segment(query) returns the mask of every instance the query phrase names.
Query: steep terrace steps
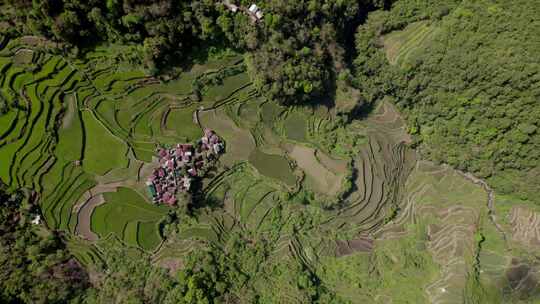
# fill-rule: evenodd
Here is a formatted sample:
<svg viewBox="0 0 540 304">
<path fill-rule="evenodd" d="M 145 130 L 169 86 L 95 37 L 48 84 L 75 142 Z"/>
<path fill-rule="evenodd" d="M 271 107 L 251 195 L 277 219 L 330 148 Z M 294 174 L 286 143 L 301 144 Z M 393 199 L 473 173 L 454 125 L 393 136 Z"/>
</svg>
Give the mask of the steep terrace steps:
<svg viewBox="0 0 540 304">
<path fill-rule="evenodd" d="M 36 174 L 35 178 L 33 178 L 32 187 L 37 190 L 35 191 L 42 194 L 43 194 L 44 190 L 44 184 L 45 176 L 51 172 L 55 167 L 55 165 L 59 163 L 58 162 L 55 156 L 54 156 L 53 156 L 46 159 L 39 168 Z M 54 147 L 52 147 L 50 151 L 52 156 L 53 155 L 54 155 Z M 59 165 L 58 167 L 62 169 Z"/>
<path fill-rule="evenodd" d="M 17 177 L 13 169 L 18 165 L 17 159 L 21 156 L 18 154 L 28 142 L 32 134 L 39 136 L 39 130 L 35 133 L 32 132 L 35 125 L 43 111 L 43 105 L 39 99 L 30 97 L 26 95 L 26 91 L 23 91 L 21 96 L 26 103 L 30 112 L 27 118 L 25 125 L 21 130 L 19 137 L 14 141 L 9 142 L 9 145 L 3 145 L 0 153 L 4 152 L 3 158 L 7 158 L 10 160 L 9 164 L 8 175 L 4 176 L 6 184 L 18 188 L 22 186 L 17 183 Z"/>
<path fill-rule="evenodd" d="M 4 138 L 14 130 L 18 122 L 20 113 L 20 110 L 16 109 L 10 109 L 7 113 L 0 117 L 0 144 Z"/>
<path fill-rule="evenodd" d="M 20 91 L 18 89 L 14 87 L 14 84 L 16 80 L 16 78 L 26 73 L 24 69 L 25 68 L 12 66 L 6 71 L 6 75 L 2 84 L 2 87 L 12 91 L 12 92 L 16 92 Z"/>
<path fill-rule="evenodd" d="M 212 180 L 202 191 L 204 194 L 207 199 L 212 193 L 214 191 L 221 185 L 223 181 L 227 178 L 233 177 L 237 170 L 242 170 L 246 168 L 246 164 L 244 163 L 240 163 L 235 165 L 229 169 L 221 172 L 216 176 L 215 176 Z"/>
<path fill-rule="evenodd" d="M 71 210 L 76 201 L 89 189 L 95 185 L 95 183 L 90 176 L 78 168 L 75 168 L 75 170 L 63 184 L 63 187 L 58 195 L 49 198 L 46 202 L 48 207 L 47 209 L 53 216 L 57 228 L 65 229 L 69 220 Z M 64 220 L 66 215 L 68 216 L 68 221 Z"/>
<path fill-rule="evenodd" d="M 9 132 L 6 132 L 0 139 L 0 148 L 6 145 L 19 140 L 24 137 L 25 130 L 29 122 L 30 117 L 31 113 L 32 115 L 30 106 L 24 98 L 19 100 L 20 107 L 16 109 L 17 113 L 17 118 L 14 126 L 10 127 Z"/>
<path fill-rule="evenodd" d="M 56 206 L 62 198 L 69 191 L 71 184 L 84 174 L 74 166 L 69 164 L 67 164 L 63 169 L 61 180 L 54 185 L 55 189 L 53 193 L 50 189 L 45 189 L 45 191 L 49 192 L 49 195 L 44 194 L 41 203 L 41 208 L 46 220 L 51 227 L 58 227 L 58 216 L 53 212 Z"/>
<path fill-rule="evenodd" d="M 38 148 L 44 138 L 43 134 L 45 133 L 47 125 L 47 115 L 49 114 L 50 104 L 49 104 L 36 96 L 36 85 L 32 85 L 26 88 L 27 93 L 23 94 L 32 104 L 32 109 L 33 107 L 35 115 L 31 118 L 32 120 L 28 129 L 26 137 L 16 151 L 12 161 L 12 174 L 11 179 L 17 182 L 18 187 L 23 185 L 18 174 L 23 161 L 27 158 L 28 154 L 34 152 Z"/>
<path fill-rule="evenodd" d="M 205 110 L 216 109 L 221 107 L 227 105 L 237 102 L 241 102 L 243 100 L 239 100 L 237 96 L 239 92 L 240 92 L 251 87 L 252 88 L 246 91 L 248 91 L 247 96 L 243 101 L 248 100 L 256 96 L 257 96 L 256 90 L 253 88 L 251 83 L 248 83 L 243 85 L 232 91 L 229 95 L 221 99 L 216 101 L 212 104 L 210 108 L 206 108 Z"/>
<path fill-rule="evenodd" d="M 73 183 L 72 187 L 70 188 L 70 192 L 60 200 L 56 206 L 56 213 L 60 214 L 60 219 L 58 227 L 60 229 L 70 231 L 68 232 L 74 233 L 77 222 L 77 216 L 73 211 L 76 206 L 75 205 L 86 192 L 97 184 L 91 177 L 87 175 L 83 175 L 77 183 Z"/>
<path fill-rule="evenodd" d="M 49 128 L 56 124 L 63 110 L 63 102 L 60 98 L 60 93 L 66 90 L 64 87 L 61 92 L 61 88 L 55 87 L 45 86 L 41 85 L 43 96 L 37 96 L 34 93 L 32 99 L 38 99 L 41 101 L 45 101 L 45 105 L 47 109 L 47 114 L 41 116 L 41 124 L 44 124 L 39 131 L 34 128 L 31 133 L 36 136 L 41 136 L 45 133 L 50 135 L 45 137 L 48 142 L 52 142 L 56 135 L 48 132 Z M 31 166 L 37 163 L 37 161 L 26 161 L 26 157 L 29 157 L 30 153 L 36 154 L 35 152 L 39 146 L 36 147 L 19 151 L 19 155 L 24 155 L 21 161 L 25 160 L 26 166 Z M 22 179 L 21 184 L 24 180 L 24 184 L 34 184 L 26 179 Z M 50 155 L 52 155 L 52 149 L 42 149 L 41 152 L 49 151 Z M 45 155 L 39 155 L 38 160 L 47 156 Z M 25 167 L 21 166 L 21 171 L 25 171 Z M 44 165 L 48 162 L 45 161 L 40 163 Z M 35 93 L 33 89 L 29 92 Z M 30 142 L 25 146 L 29 147 Z M 43 142 L 42 138 L 38 141 Z M 35 85 L 31 86 L 35 88 Z M 22 173 L 26 175 L 26 172 Z"/>
<path fill-rule="evenodd" d="M 354 212 L 350 210 L 363 209 L 370 202 L 373 195 L 373 190 L 376 182 L 374 168 L 367 149 L 363 149 L 360 156 L 356 160 L 361 160 L 362 166 L 362 171 L 359 170 L 356 182 L 357 192 L 361 192 L 362 196 L 355 199 L 350 198 L 346 201 L 346 205 L 338 211 L 338 215 L 343 213 L 350 212 Z"/>
<path fill-rule="evenodd" d="M 274 229 L 276 228 L 274 224 L 270 222 L 266 222 L 267 220 L 271 221 L 270 214 L 274 212 L 274 208 L 282 208 L 281 204 L 279 200 L 275 191 L 273 191 L 264 195 L 254 207 L 250 212 L 249 216 L 244 220 L 245 224 L 249 229 L 254 230 L 260 233 L 264 233 L 269 228 L 265 227 L 269 225 Z M 280 212 L 282 217 L 281 216 L 281 220 L 285 221 L 286 220 L 284 212 Z"/>
<path fill-rule="evenodd" d="M 143 124 L 143 128 L 148 128 L 149 124 L 147 120 L 145 124 L 145 122 L 144 117 L 145 119 L 148 115 L 152 115 L 152 114 L 158 107 L 163 106 L 163 101 L 162 99 L 158 99 L 153 101 L 150 105 L 138 112 L 133 116 L 129 127 L 129 137 L 134 138 L 137 134 L 141 134 L 137 132 L 136 127 L 141 123 Z M 139 131 L 143 131 L 144 130 L 140 130 L 142 126 L 139 126 Z M 152 137 L 151 134 L 149 134 L 149 137 Z"/>
<path fill-rule="evenodd" d="M 122 125 L 118 118 L 118 114 L 119 110 L 117 110 L 112 101 L 108 99 L 101 96 L 96 96 L 95 101 L 95 106 L 91 107 L 91 109 L 95 114 L 96 117 L 110 130 L 116 130 L 115 135 L 123 139 L 127 139 L 129 136 L 129 129 Z"/>
<path fill-rule="evenodd" d="M 76 167 L 70 162 L 64 162 L 56 157 L 53 156 L 54 162 L 41 178 L 39 181 L 42 197 L 45 198 L 41 201 L 42 205 L 42 210 L 46 210 L 50 207 L 47 203 L 48 201 L 46 198 L 53 200 L 56 196 L 61 195 L 63 187 L 67 181 L 69 176 L 72 174 Z"/>
<path fill-rule="evenodd" d="M 46 55 L 48 56 L 43 57 L 42 65 L 40 69 L 34 76 L 32 83 L 37 83 L 38 85 L 43 81 L 50 79 L 55 74 L 56 74 L 59 69 L 60 68 L 56 68 L 61 64 L 62 64 L 62 58 L 58 56 L 50 56 Z"/>
<path fill-rule="evenodd" d="M 263 202 L 267 197 L 271 196 L 276 192 L 273 190 L 263 190 L 263 195 L 260 195 L 258 199 L 253 200 L 253 198 L 250 199 L 250 201 L 254 201 L 254 203 L 246 202 L 243 203 L 240 212 L 240 218 L 243 223 L 247 223 L 248 220 L 253 217 L 254 213 L 252 212 L 261 204 L 263 204 Z M 257 190 L 255 189 L 249 189 L 255 191 Z"/>
<path fill-rule="evenodd" d="M 32 83 L 31 82 L 33 78 L 33 74 L 26 71 L 22 72 L 24 73 L 19 73 L 13 80 L 11 87 L 15 92 L 19 92 L 24 89 L 24 87 L 30 83 Z"/>
<path fill-rule="evenodd" d="M 227 241 L 229 232 L 232 227 L 227 227 L 226 221 L 225 217 L 228 216 L 225 212 L 220 214 L 207 214 L 208 221 L 217 237 L 219 242 L 225 243 Z"/>
<path fill-rule="evenodd" d="M 7 82 L 6 83 L 6 78 L 8 74 L 8 71 L 12 68 L 13 64 L 12 60 L 9 58 L 1 58 L 0 56 L 0 87 L 4 87 Z"/>
<path fill-rule="evenodd" d="M 39 146 L 39 150 L 35 150 L 25 156 L 21 161 L 25 166 L 21 165 L 20 173 L 21 179 L 23 184 L 28 185 L 32 185 L 31 188 L 35 189 L 35 179 L 40 176 L 40 171 L 50 158 L 53 153 L 52 149 L 54 149 L 55 141 L 52 137 L 48 137 L 42 141 Z"/>
<path fill-rule="evenodd" d="M 241 188 L 234 193 L 234 198 L 233 196 L 234 204 L 234 208 L 233 212 L 238 218 L 241 213 L 241 209 L 247 195 L 251 189 L 259 184 L 259 180 L 250 180 L 245 183 L 240 184 Z M 239 184 L 243 181 L 238 181 Z"/>
<path fill-rule="evenodd" d="M 4 50 L 6 47 L 9 41 L 9 39 L 7 35 L 0 34 L 0 51 Z"/>
<path fill-rule="evenodd" d="M 345 205 L 327 220 L 324 224 L 336 227 L 347 235 L 356 235 L 360 233 L 373 233 L 383 225 L 387 219 L 392 217 L 400 203 L 402 189 L 407 176 L 410 171 L 406 155 L 407 151 L 403 144 L 394 144 L 389 142 L 383 137 L 367 133 L 370 139 L 366 147 L 362 149 L 360 154 L 356 159 L 358 174 L 355 184 L 358 189 L 345 201 Z"/>
<path fill-rule="evenodd" d="M 49 79 L 43 82 L 43 85 L 46 85 L 52 87 L 62 87 L 69 83 L 74 76 L 78 72 L 67 64 L 59 71 L 58 71 L 54 78 Z"/>
</svg>

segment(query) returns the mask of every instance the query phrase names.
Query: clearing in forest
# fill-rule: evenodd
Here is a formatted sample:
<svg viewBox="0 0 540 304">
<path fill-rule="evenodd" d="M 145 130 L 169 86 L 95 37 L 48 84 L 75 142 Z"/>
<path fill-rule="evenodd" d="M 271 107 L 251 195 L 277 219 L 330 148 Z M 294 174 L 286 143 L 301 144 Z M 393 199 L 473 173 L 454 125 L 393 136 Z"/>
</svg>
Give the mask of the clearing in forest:
<svg viewBox="0 0 540 304">
<path fill-rule="evenodd" d="M 383 39 L 384 49 L 389 62 L 392 64 L 404 63 L 416 49 L 423 47 L 423 43 L 429 43 L 429 38 L 433 33 L 435 29 L 435 25 L 431 25 L 426 21 L 417 21 L 419 22 L 412 23 L 408 25 L 402 30 L 392 32 L 384 36 Z"/>
</svg>

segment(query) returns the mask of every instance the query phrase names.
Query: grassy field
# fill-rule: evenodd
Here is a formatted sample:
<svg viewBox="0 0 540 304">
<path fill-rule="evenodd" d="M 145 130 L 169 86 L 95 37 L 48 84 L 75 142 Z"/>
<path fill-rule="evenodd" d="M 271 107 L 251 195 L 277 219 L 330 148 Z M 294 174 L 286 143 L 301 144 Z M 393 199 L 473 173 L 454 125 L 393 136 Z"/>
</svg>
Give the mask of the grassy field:
<svg viewBox="0 0 540 304">
<path fill-rule="evenodd" d="M 193 121 L 193 115 L 197 107 L 188 107 L 190 108 L 171 109 L 168 114 L 166 124 L 166 128 L 174 132 L 175 136 L 183 137 L 185 141 L 189 142 L 197 140 L 203 135 L 201 128 Z"/>
<path fill-rule="evenodd" d="M 279 180 L 292 187 L 295 184 L 296 180 L 288 161 L 284 156 L 268 154 L 256 149 L 252 153 L 249 157 L 249 162 L 262 174 Z"/>
<path fill-rule="evenodd" d="M 91 112 L 85 111 L 82 114 L 82 118 L 85 130 L 85 146 L 83 168 L 87 171 L 99 175 L 103 175 L 113 168 L 122 168 L 127 166 L 127 161 L 126 157 L 127 151 L 127 146 L 107 130 L 96 118 Z"/>
</svg>

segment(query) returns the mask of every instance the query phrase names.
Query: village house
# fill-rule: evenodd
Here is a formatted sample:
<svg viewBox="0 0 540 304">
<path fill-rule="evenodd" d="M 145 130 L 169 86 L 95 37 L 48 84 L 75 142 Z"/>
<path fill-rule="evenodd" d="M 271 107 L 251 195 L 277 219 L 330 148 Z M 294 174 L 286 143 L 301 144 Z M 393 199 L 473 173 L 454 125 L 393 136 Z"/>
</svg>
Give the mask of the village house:
<svg viewBox="0 0 540 304">
<path fill-rule="evenodd" d="M 37 215 L 33 218 L 35 219 L 32 219 L 31 223 L 35 225 L 39 225 L 41 222 L 41 216 L 39 215 Z"/>
<path fill-rule="evenodd" d="M 249 14 L 253 21 L 257 21 L 261 20 L 263 16 L 263 12 L 260 9 L 256 4 L 252 4 L 248 9 Z"/>
</svg>

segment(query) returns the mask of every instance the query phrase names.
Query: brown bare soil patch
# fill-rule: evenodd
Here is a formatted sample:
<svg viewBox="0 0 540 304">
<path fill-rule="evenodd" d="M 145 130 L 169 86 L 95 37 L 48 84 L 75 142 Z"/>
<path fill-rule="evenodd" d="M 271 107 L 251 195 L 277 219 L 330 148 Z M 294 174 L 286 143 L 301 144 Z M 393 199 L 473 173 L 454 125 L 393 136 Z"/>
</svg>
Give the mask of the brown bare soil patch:
<svg viewBox="0 0 540 304">
<path fill-rule="evenodd" d="M 367 237 L 361 237 L 351 240 L 345 241 L 339 240 L 337 241 L 336 254 L 337 257 L 346 256 L 352 254 L 356 252 L 369 252 L 373 249 L 374 245 L 374 239 Z"/>
<path fill-rule="evenodd" d="M 75 99 L 74 95 L 70 95 L 66 97 L 67 104 L 67 108 L 62 119 L 62 128 L 65 129 L 69 128 L 69 126 L 71 126 L 73 119 L 75 115 L 76 108 L 75 103 Z"/>
<path fill-rule="evenodd" d="M 535 294 L 539 294 L 540 286 L 539 276 L 538 272 L 534 270 L 531 266 L 526 263 L 520 262 L 518 259 L 514 258 L 509 268 L 506 272 L 506 278 L 513 292 L 519 294 L 522 298 L 526 298 Z"/>
<path fill-rule="evenodd" d="M 75 231 L 77 235 L 79 235 L 88 240 L 93 241 L 98 240 L 98 236 L 91 230 L 91 215 L 94 209 L 94 208 L 106 202 L 101 194 L 96 196 L 92 197 L 85 202 L 77 214 L 78 220 Z"/>
<path fill-rule="evenodd" d="M 329 170 L 335 173 L 336 174 L 345 174 L 347 170 L 347 161 L 343 160 L 334 159 L 329 156 L 325 153 L 319 150 L 316 150 L 315 154 L 320 163 Z"/>
<path fill-rule="evenodd" d="M 160 260 L 157 264 L 157 265 L 163 268 L 168 269 L 171 276 L 175 276 L 177 273 L 184 265 L 182 260 L 178 258 L 166 258 L 162 260 Z"/>
<path fill-rule="evenodd" d="M 513 206 L 510 212 L 510 221 L 512 229 L 512 239 L 523 244 L 523 245 L 527 246 L 540 247 L 540 214 L 537 213 L 525 207 L 519 206 Z"/>
<path fill-rule="evenodd" d="M 386 100 L 383 100 L 379 106 L 375 114 L 369 117 L 369 121 L 372 122 L 371 127 L 391 137 L 393 142 L 400 143 L 398 142 L 403 142 L 408 144 L 412 143 L 412 139 L 407 131 L 405 122 L 393 104 Z"/>
<path fill-rule="evenodd" d="M 54 42 L 51 41 L 43 37 L 33 36 L 24 36 L 20 38 L 21 42 L 25 44 L 33 47 L 54 48 L 60 48 L 62 44 Z"/>
</svg>

